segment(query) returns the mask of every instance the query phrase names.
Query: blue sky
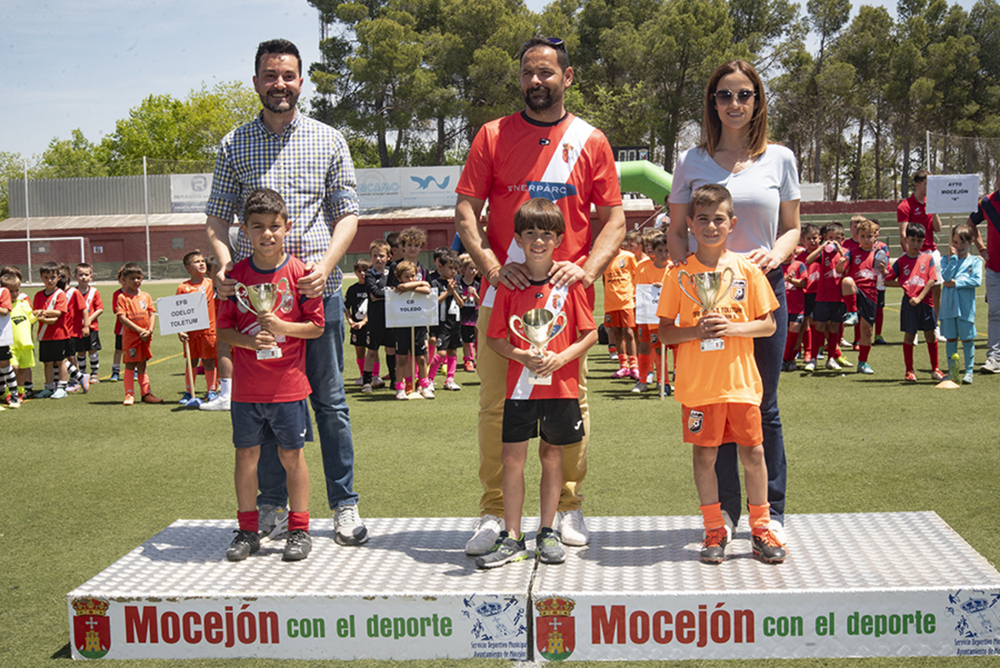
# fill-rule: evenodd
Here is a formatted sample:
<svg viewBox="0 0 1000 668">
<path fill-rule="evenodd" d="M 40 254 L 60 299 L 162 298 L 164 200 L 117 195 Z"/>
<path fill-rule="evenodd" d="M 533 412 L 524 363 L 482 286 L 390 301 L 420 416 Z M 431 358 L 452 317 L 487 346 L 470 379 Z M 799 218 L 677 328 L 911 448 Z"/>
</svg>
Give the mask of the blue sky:
<svg viewBox="0 0 1000 668">
<path fill-rule="evenodd" d="M 0 53 L 11 77 L 6 85 L 8 99 L 0 126 L 0 151 L 16 152 L 29 159 L 42 153 L 52 138 L 69 139 L 72 130 L 79 127 L 87 138 L 96 143 L 149 94 L 169 94 L 181 100 L 205 81 L 210 87 L 219 81 L 241 80 L 249 85 L 257 43 L 268 38 L 284 37 L 298 44 L 306 64 L 319 60 L 318 13 L 304 0 L 83 0 L 1 0 L 0 11 Z M 546 0 L 526 0 L 527 7 L 537 11 L 547 4 Z M 308 99 L 313 93 L 307 80 L 303 96 Z M 959 0 L 964 7 L 971 7 L 973 0 Z M 895 2 L 885 3 L 894 12 Z"/>
</svg>

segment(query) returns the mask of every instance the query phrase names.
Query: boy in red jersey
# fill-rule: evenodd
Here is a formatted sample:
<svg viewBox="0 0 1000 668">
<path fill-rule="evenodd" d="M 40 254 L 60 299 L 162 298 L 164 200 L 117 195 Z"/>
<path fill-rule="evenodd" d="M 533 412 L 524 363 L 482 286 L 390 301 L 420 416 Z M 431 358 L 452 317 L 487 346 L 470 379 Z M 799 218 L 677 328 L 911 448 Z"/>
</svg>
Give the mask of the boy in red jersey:
<svg viewBox="0 0 1000 668">
<path fill-rule="evenodd" d="M 152 358 L 151 345 L 156 316 L 155 303 L 150 295 L 140 289 L 143 279 L 142 269 L 137 265 L 133 267 L 126 267 L 122 273 L 122 291 L 114 311 L 123 327 L 122 333 L 123 359 L 125 366 L 124 382 L 125 394 L 123 405 L 130 406 L 134 404 L 134 381 L 139 380 L 142 403 L 159 404 L 163 400 L 151 394 L 149 377 L 146 373 L 146 362 Z"/>
<path fill-rule="evenodd" d="M 803 333 L 801 337 L 805 370 L 810 372 L 815 370 L 815 361 L 812 355 L 812 342 L 822 335 L 816 328 L 813 318 L 821 268 L 817 260 L 821 239 L 820 227 L 807 223 L 802 226 L 801 238 L 804 248 L 796 255 L 796 259 L 802 262 L 807 270 L 807 278 L 804 290 L 804 312 Z"/>
<path fill-rule="evenodd" d="M 530 557 L 521 528 L 524 493 L 524 470 L 529 439 L 540 435 L 539 455 L 542 467 L 540 520 L 535 542 L 536 552 L 543 564 L 561 564 L 566 558 L 558 537 L 552 529 L 563 483 L 562 446 L 580 442 L 584 435 L 583 420 L 579 405 L 579 360 L 598 339 L 590 302 L 581 283 L 557 289 L 549 280 L 554 261 L 553 254 L 564 238 L 565 224 L 560 208 L 548 199 L 534 198 L 520 206 L 514 216 L 515 241 L 525 254 L 524 264 L 531 277 L 530 285 L 522 290 L 499 286 L 487 330 L 487 347 L 508 360 L 506 399 L 503 412 L 502 443 L 504 518 L 505 530 L 500 532 L 492 550 L 475 560 L 477 568 L 492 568 Z M 556 316 L 564 314 L 565 322 L 541 356 L 537 356 L 521 338 L 513 334 L 509 322 L 512 316 L 522 316 L 532 309 L 544 309 Z"/>
<path fill-rule="evenodd" d="M 45 262 L 39 270 L 44 289 L 35 294 L 33 301 L 33 313 L 38 322 L 39 360 L 44 363 L 45 375 L 45 389 L 34 396 L 38 398 L 51 398 L 59 399 L 67 397 L 68 368 L 64 362 L 70 354 L 71 341 L 66 322 L 68 311 L 68 302 L 65 292 L 57 286 L 60 277 L 57 264 L 53 262 Z"/>
<path fill-rule="evenodd" d="M 666 235 L 661 233 L 653 236 L 649 243 L 649 255 L 638 264 L 635 274 L 635 281 L 637 296 L 640 290 L 655 289 L 657 294 L 662 287 L 665 274 L 671 265 L 667 246 L 668 242 Z M 632 390 L 633 394 L 646 391 L 648 376 L 651 371 L 661 365 L 659 353 L 658 324 L 638 324 L 638 348 L 639 378 Z M 664 395 L 669 396 L 672 391 L 665 368 L 659 370 L 654 381 L 658 384 L 662 378 Z"/>
<path fill-rule="evenodd" d="M 843 256 L 842 242 L 844 238 L 843 227 L 840 223 L 833 222 L 825 225 L 822 232 L 824 242 L 817 251 L 810 254 L 809 259 L 818 254 L 820 269 L 820 273 L 813 315 L 815 330 L 820 336 L 813 336 L 811 356 L 815 361 L 825 337 L 827 354 L 826 369 L 837 371 L 850 364 L 841 354 L 838 345 L 845 316 L 846 308 L 842 291 L 842 276 L 836 269 Z"/>
<path fill-rule="evenodd" d="M 325 323 L 322 298 L 306 298 L 296 290 L 297 281 L 308 273 L 303 263 L 283 250 L 284 237 L 291 227 L 285 204 L 279 193 L 267 188 L 252 191 L 246 201 L 241 231 L 252 243 L 253 255 L 235 264 L 229 276 L 246 286 L 269 283 L 278 285 L 279 299 L 272 313 L 255 314 L 238 303 L 235 297 L 223 303 L 218 316 L 218 338 L 230 344 L 233 358 L 233 394 L 231 403 L 239 529 L 225 555 L 229 561 L 242 561 L 260 549 L 259 516 L 256 497 L 258 488 L 257 468 L 261 447 L 278 447 L 279 461 L 286 471 L 289 503 L 288 534 L 282 559 L 293 562 L 307 558 L 312 544 L 309 534 L 309 476 L 303 449 L 306 440 L 311 440 L 311 423 L 306 401 L 311 389 L 305 372 L 306 340 L 321 337 Z"/>
<path fill-rule="evenodd" d="M 185 270 L 189 273 L 189 279 L 179 285 L 176 291 L 177 295 L 201 292 L 205 295 L 209 319 L 209 327 L 202 330 L 178 333 L 179 341 L 188 343 L 184 348 L 185 357 L 190 357 L 190 364 L 185 366 L 185 382 L 186 390 L 179 403 L 189 408 L 198 408 L 204 402 L 195 396 L 195 384 L 194 371 L 194 367 L 200 363 L 204 370 L 207 389 L 205 401 L 211 401 L 216 398 L 216 349 L 217 343 L 215 297 L 215 293 L 212 281 L 207 278 L 208 267 L 205 256 L 197 249 L 186 254 L 183 260 Z"/>
<path fill-rule="evenodd" d="M 838 272 L 851 279 L 856 289 L 855 298 L 860 319 L 859 358 L 857 372 L 872 375 L 874 371 L 868 362 L 872 341 L 872 332 L 876 317 L 878 298 L 878 278 L 885 269 L 878 260 L 875 245 L 878 233 L 877 226 L 871 221 L 866 219 L 856 222 L 852 219 L 852 228 L 856 229 L 857 242 L 848 249 L 837 267 Z"/>
<path fill-rule="evenodd" d="M 936 381 L 944 380 L 944 375 L 939 367 L 937 338 L 935 333 L 936 321 L 935 305 L 932 290 L 937 280 L 933 257 L 930 252 L 920 250 L 924 243 L 925 231 L 921 224 L 911 223 L 906 226 L 906 254 L 893 263 L 886 276 L 886 286 L 903 287 L 904 294 L 900 310 L 900 327 L 904 335 L 903 351 L 906 368 L 905 381 L 916 382 L 913 359 L 915 342 L 918 331 L 924 331 L 932 369 L 932 378 Z"/>
<path fill-rule="evenodd" d="M 85 299 L 78 289 L 71 285 L 71 267 L 65 263 L 60 263 L 58 269 L 60 276 L 58 285 L 66 294 L 68 310 L 65 321 L 70 340 L 68 348 L 68 356 L 65 362 L 67 368 L 69 381 L 66 390 L 72 394 L 81 390 L 85 393 L 89 390 L 89 379 L 77 367 L 75 363 L 75 355 L 78 347 L 85 344 L 81 340 L 85 328 L 89 339 L 89 325 Z"/>
<path fill-rule="evenodd" d="M 771 530 L 760 406 L 764 388 L 754 360 L 753 338 L 772 336 L 777 326 L 772 313 L 779 305 L 764 275 L 755 264 L 726 249 L 726 239 L 736 223 L 731 195 L 722 185 L 712 184 L 700 187 L 692 194 L 687 221 L 690 232 L 698 242 L 697 252 L 687 260 L 686 271 L 691 274 L 732 270 L 731 289 L 717 306 L 707 313 L 683 292 L 678 283 L 680 267 L 673 267 L 666 277 L 658 308 L 660 340 L 678 346 L 674 397 L 682 406 L 685 442 L 693 445 L 694 474 L 706 535 L 699 554 L 705 563 L 722 563 L 729 538 L 719 501 L 715 464 L 719 445 L 736 441 L 744 468 L 754 554 L 767 563 L 783 562 L 787 552 Z"/>
<path fill-rule="evenodd" d="M 98 372 L 99 368 L 99 352 L 102 348 L 99 335 L 99 317 L 104 311 L 102 299 L 97 289 L 92 286 L 93 276 L 93 267 L 87 263 L 79 263 L 75 268 L 75 277 L 77 281 L 77 290 L 83 298 L 87 315 L 81 334 L 76 346 L 76 365 L 82 374 L 86 374 L 86 364 L 89 355 L 91 370 L 89 378 L 89 384 L 95 384 L 99 382 Z"/>
<path fill-rule="evenodd" d="M 805 291 L 808 283 L 809 273 L 807 266 L 800 260 L 796 259 L 794 255 L 790 255 L 783 264 L 785 286 L 788 311 L 788 332 L 782 366 L 782 371 L 797 371 L 797 364 L 795 360 L 800 344 L 805 326 Z"/>
</svg>

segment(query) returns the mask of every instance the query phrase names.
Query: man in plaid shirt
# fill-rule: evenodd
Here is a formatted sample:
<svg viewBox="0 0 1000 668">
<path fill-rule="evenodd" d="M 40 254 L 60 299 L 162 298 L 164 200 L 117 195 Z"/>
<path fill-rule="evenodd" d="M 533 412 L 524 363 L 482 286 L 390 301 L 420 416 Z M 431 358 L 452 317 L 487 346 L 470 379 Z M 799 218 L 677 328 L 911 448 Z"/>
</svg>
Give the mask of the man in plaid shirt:
<svg viewBox="0 0 1000 668">
<path fill-rule="evenodd" d="M 247 197 L 252 190 L 268 186 L 281 194 L 287 205 L 292 228 L 285 239 L 285 250 L 303 261 L 310 271 L 296 286 L 307 297 L 323 296 L 326 326 L 322 337 L 307 341 L 307 374 L 312 389 L 311 402 L 316 415 L 330 508 L 334 510 L 336 542 L 345 545 L 358 545 L 368 540 L 368 533 L 357 511 L 358 496 L 353 490 L 353 442 L 343 382 L 343 307 L 341 289 L 343 274 L 337 266 L 356 234 L 358 207 L 355 173 L 348 147 L 340 131 L 300 114 L 295 107 L 303 84 L 301 59 L 297 47 L 287 40 L 269 40 L 258 45 L 253 82 L 264 108 L 256 119 L 232 131 L 222 140 L 215 167 L 211 194 L 206 208 L 208 241 L 222 268 L 213 278 L 221 296 L 232 297 L 235 282 L 225 273 L 234 263 L 253 254 L 250 240 L 236 230 Z M 276 539 L 287 527 L 285 475 L 273 444 L 264 444 L 258 465 L 260 530 Z"/>
</svg>

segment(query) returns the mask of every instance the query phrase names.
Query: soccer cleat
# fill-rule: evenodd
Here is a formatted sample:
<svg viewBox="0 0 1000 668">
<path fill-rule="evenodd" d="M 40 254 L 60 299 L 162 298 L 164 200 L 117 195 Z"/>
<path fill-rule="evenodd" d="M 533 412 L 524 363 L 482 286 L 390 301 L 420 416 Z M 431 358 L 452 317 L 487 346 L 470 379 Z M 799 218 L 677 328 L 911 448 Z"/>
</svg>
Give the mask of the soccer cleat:
<svg viewBox="0 0 1000 668">
<path fill-rule="evenodd" d="M 99 384 L 101 382 L 97 373 L 92 373 L 90 377 L 90 381 L 89 381 L 91 385 Z"/>
<path fill-rule="evenodd" d="M 753 529 L 751 537 L 752 548 L 755 556 L 766 563 L 780 563 L 784 561 L 787 555 L 787 551 L 769 527 L 764 529 Z"/>
<path fill-rule="evenodd" d="M 420 389 L 420 395 L 425 399 L 434 399 L 435 397 L 433 383 Z"/>
<path fill-rule="evenodd" d="M 701 545 L 700 554 L 701 561 L 705 563 L 715 564 L 723 562 L 725 557 L 725 549 L 729 541 L 727 527 L 722 527 L 717 529 L 707 530 L 705 537 Z"/>
<path fill-rule="evenodd" d="M 590 534 L 588 529 L 585 524 L 582 510 L 577 509 L 569 511 L 561 511 L 557 513 L 558 532 L 561 540 L 565 545 L 574 546 L 584 546 L 589 542 Z"/>
<path fill-rule="evenodd" d="M 190 392 L 185 392 L 181 398 L 178 403 L 181 405 L 186 406 L 193 398 Z"/>
<path fill-rule="evenodd" d="M 852 326 L 858 323 L 858 312 L 850 312 L 845 315 L 843 322 L 844 326 Z"/>
<path fill-rule="evenodd" d="M 52 394 L 50 398 L 55 399 L 62 399 L 68 397 L 66 390 L 61 388 L 57 388 Z"/>
<path fill-rule="evenodd" d="M 506 564 L 530 558 L 533 554 L 526 549 L 523 533 L 519 540 L 510 537 L 506 531 L 501 531 L 491 551 L 482 556 L 478 557 L 475 561 L 477 568 L 484 569 L 499 567 Z"/>
<path fill-rule="evenodd" d="M 904 379 L 907 382 L 916 382 L 917 378 L 914 372 L 907 370 Z"/>
<path fill-rule="evenodd" d="M 373 378 L 372 385 L 373 389 L 380 389 L 385 387 L 387 383 L 377 376 Z"/>
<path fill-rule="evenodd" d="M 237 534 L 229 546 L 226 552 L 226 557 L 228 561 L 241 561 L 246 559 L 251 555 L 259 551 L 260 545 L 260 541 L 257 533 L 247 530 L 240 530 L 238 529 L 234 531 Z"/>
<path fill-rule="evenodd" d="M 79 384 L 75 382 L 70 382 L 65 389 L 66 393 L 75 393 L 79 392 L 82 388 Z"/>
<path fill-rule="evenodd" d="M 938 368 L 934 368 L 931 375 L 934 381 L 943 381 L 948 377 Z"/>
<path fill-rule="evenodd" d="M 120 376 L 119 372 L 112 372 L 112 373 L 109 379 L 110 382 L 116 382 L 120 381 Z"/>
<path fill-rule="evenodd" d="M 815 371 L 816 365 L 815 360 L 810 360 L 805 363 L 804 371 L 811 372 Z"/>
<path fill-rule="evenodd" d="M 356 504 L 339 506 L 335 511 L 334 516 L 335 540 L 338 545 L 352 546 L 360 545 L 366 542 L 369 538 L 367 530 L 358 512 Z"/>
<path fill-rule="evenodd" d="M 1000 373 L 1000 358 L 988 357 L 986 361 L 979 370 L 983 373 L 991 373 L 995 374 Z"/>
<path fill-rule="evenodd" d="M 850 348 L 852 344 L 845 339 L 847 338 L 842 337 L 838 345 L 842 348 Z"/>
<path fill-rule="evenodd" d="M 887 345 L 887 343 L 884 338 L 880 335 L 876 335 L 873 340 L 873 345 Z"/>
<path fill-rule="evenodd" d="M 836 362 L 843 367 L 850 367 L 854 364 L 848 360 L 842 355 L 841 355 L 836 358 Z"/>
<path fill-rule="evenodd" d="M 264 504 L 259 507 L 258 518 L 258 533 L 261 540 L 278 540 L 287 536 L 288 518 L 288 513 L 285 508 L 268 504 Z"/>
<path fill-rule="evenodd" d="M 973 384 L 973 374 L 970 370 L 970 372 L 965 373 L 962 379 L 962 384 Z M 10 404 L 12 408 L 17 407 L 13 404 Z"/>
<path fill-rule="evenodd" d="M 630 376 L 632 380 L 639 381 L 640 379 L 640 374 L 637 368 L 631 368 L 630 371 Z"/>
<path fill-rule="evenodd" d="M 126 394 L 123 403 L 123 405 L 127 406 L 131 406 L 135 403 L 135 399 L 133 394 Z"/>
<path fill-rule="evenodd" d="M 478 519 L 475 526 L 473 535 L 467 542 L 465 546 L 465 553 L 470 556 L 476 556 L 484 554 L 491 550 L 498 538 L 500 531 L 504 528 L 503 519 L 495 515 L 487 514 Z"/>
<path fill-rule="evenodd" d="M 630 392 L 638 394 L 645 392 L 648 386 L 646 382 L 637 382 L 634 386 Z"/>
<path fill-rule="evenodd" d="M 781 369 L 782 372 L 793 372 L 798 370 L 796 361 L 793 359 L 791 360 L 783 361 Z"/>
<path fill-rule="evenodd" d="M 857 372 L 860 373 L 869 375 L 874 374 L 873 368 L 866 362 L 859 362 Z"/>
<path fill-rule="evenodd" d="M 89 391 L 90 387 L 90 379 L 88 376 L 84 375 L 82 379 L 82 383 L 81 384 L 83 393 L 85 394 Z"/>
<path fill-rule="evenodd" d="M 18 409 L 21 407 L 21 403 L 17 395 L 15 394 L 9 396 L 7 403 L 8 407 L 12 409 Z M 969 382 L 971 383 L 971 379 Z"/>
<path fill-rule="evenodd" d="M 367 383 L 362 385 L 361 392 L 364 393 L 369 394 L 373 392 L 373 388 L 371 383 Z"/>
<path fill-rule="evenodd" d="M 564 562 L 566 557 L 565 552 L 560 544 L 557 534 L 550 529 L 545 529 L 536 535 L 535 546 L 535 553 L 543 564 L 559 564 Z"/>
<path fill-rule="evenodd" d="M 670 384 L 664 384 L 663 387 L 663 395 L 666 396 L 671 396 L 673 392 L 672 388 Z"/>
<path fill-rule="evenodd" d="M 475 372 L 476 369 L 475 364 L 472 360 L 464 361 L 463 367 L 466 372 Z"/>
<path fill-rule="evenodd" d="M 151 404 L 159 404 L 164 402 L 161 398 L 157 397 L 151 393 L 147 393 L 142 396 L 141 402 Z"/>
<path fill-rule="evenodd" d="M 297 529 L 289 532 L 283 551 L 282 561 L 298 561 L 306 559 L 311 550 L 312 544 L 311 537 L 307 531 L 301 529 Z"/>
<path fill-rule="evenodd" d="M 829 370 L 842 370 L 842 366 L 838 362 L 838 361 L 831 358 L 825 362 L 825 368 Z"/>
<path fill-rule="evenodd" d="M 396 399 L 404 401 L 408 399 L 407 393 L 404 387 L 396 391 Z"/>
<path fill-rule="evenodd" d="M 199 408 L 206 400 L 197 397 L 193 397 L 186 405 L 186 408 L 191 409 L 195 409 Z"/>
<path fill-rule="evenodd" d="M 221 395 L 217 395 L 213 400 L 209 394 L 209 400 L 199 406 L 199 410 L 210 411 L 229 411 L 231 406 L 230 399 Z"/>
<path fill-rule="evenodd" d="M 359 377 L 354 381 L 354 385 L 359 386 L 363 385 L 364 383 L 363 377 Z"/>
<path fill-rule="evenodd" d="M 453 378 L 447 378 L 444 384 L 444 389 L 451 391 L 459 391 L 463 388 L 457 384 Z"/>
<path fill-rule="evenodd" d="M 631 377 L 631 370 L 627 367 L 621 367 L 610 377 L 613 379 L 622 379 Z"/>
</svg>

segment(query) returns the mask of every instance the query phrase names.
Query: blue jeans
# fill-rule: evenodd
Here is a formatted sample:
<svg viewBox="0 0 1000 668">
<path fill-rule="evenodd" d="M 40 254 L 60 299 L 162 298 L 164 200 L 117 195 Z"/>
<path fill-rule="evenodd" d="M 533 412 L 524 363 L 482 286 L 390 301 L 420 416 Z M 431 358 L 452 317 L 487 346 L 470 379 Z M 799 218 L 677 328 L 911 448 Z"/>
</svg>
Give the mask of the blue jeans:
<svg viewBox="0 0 1000 668">
<path fill-rule="evenodd" d="M 357 504 L 358 496 L 353 490 L 353 470 L 354 456 L 350 419 L 343 380 L 344 310 L 342 296 L 339 290 L 323 300 L 326 320 L 323 336 L 306 341 L 306 370 L 312 391 L 310 399 L 315 416 L 322 454 L 329 506 L 332 510 L 340 506 Z M 261 450 L 258 466 L 258 505 L 284 506 L 287 502 L 286 476 L 277 455 L 277 448 L 264 446 Z"/>
<path fill-rule="evenodd" d="M 788 315 L 782 271 L 780 267 L 766 274 L 779 303 L 779 308 L 773 312 L 777 330 L 771 337 L 754 339 L 755 360 L 763 385 L 763 396 L 761 406 L 764 456 L 768 474 L 768 497 L 771 518 L 783 523 L 784 513 L 787 469 L 781 422 L 778 408 L 777 391 L 785 343 L 787 339 Z M 741 515 L 742 504 L 737 445 L 731 443 L 720 446 L 715 467 L 722 510 L 727 511 L 735 524 Z"/>
</svg>

